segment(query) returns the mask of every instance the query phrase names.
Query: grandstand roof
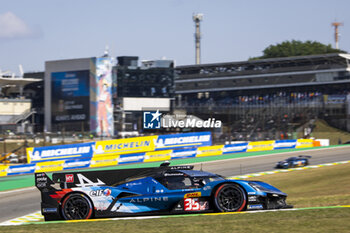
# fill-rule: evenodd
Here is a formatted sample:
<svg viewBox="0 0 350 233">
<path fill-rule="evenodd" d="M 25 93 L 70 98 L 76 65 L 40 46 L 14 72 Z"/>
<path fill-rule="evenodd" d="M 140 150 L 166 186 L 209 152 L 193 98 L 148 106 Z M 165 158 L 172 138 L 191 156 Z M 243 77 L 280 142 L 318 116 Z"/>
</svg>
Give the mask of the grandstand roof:
<svg viewBox="0 0 350 233">
<path fill-rule="evenodd" d="M 248 61 L 234 62 L 203 64 L 187 66 L 180 66 L 176 67 L 176 71 L 177 75 L 175 80 L 176 86 L 176 93 L 192 93 L 214 91 L 241 90 L 283 87 L 313 85 L 320 85 L 342 83 L 350 83 L 350 54 L 325 54 L 321 55 L 317 55 L 277 58 L 265 59 Z"/>
<path fill-rule="evenodd" d="M 208 64 L 202 64 L 190 65 L 178 66 L 175 68 L 180 69 L 187 69 L 203 67 L 215 67 L 219 66 L 236 65 L 259 64 L 263 64 L 270 63 L 268 64 L 287 63 L 291 62 L 293 63 L 307 60 L 308 61 L 318 60 L 320 59 L 325 60 L 334 61 L 339 58 L 344 60 L 344 58 L 349 59 L 350 59 L 350 54 L 331 53 L 331 54 L 310 55 L 304 56 L 283 57 L 277 58 L 260 59 L 256 60 L 241 61 L 235 62 L 212 63 Z"/>
<path fill-rule="evenodd" d="M 23 78 L 13 77 L 15 78 L 9 77 L 0 77 L 0 87 L 9 86 L 24 86 L 31 83 L 35 82 L 42 81 L 41 79 L 31 78 Z"/>
</svg>

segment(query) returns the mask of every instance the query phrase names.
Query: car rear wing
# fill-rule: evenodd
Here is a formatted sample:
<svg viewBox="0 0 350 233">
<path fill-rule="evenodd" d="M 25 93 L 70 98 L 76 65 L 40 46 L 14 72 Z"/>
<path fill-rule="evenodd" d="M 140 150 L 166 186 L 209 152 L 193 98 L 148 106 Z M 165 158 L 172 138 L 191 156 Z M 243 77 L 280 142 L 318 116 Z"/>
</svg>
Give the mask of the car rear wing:
<svg viewBox="0 0 350 233">
<path fill-rule="evenodd" d="M 51 187 L 51 189 L 53 184 L 60 184 L 61 189 L 68 188 L 80 187 L 97 186 L 112 186 L 135 179 L 142 177 L 152 176 L 161 173 L 171 170 L 189 170 L 193 169 L 193 165 L 183 165 L 181 166 L 165 166 L 146 168 L 124 169 L 111 170 L 91 171 L 64 172 L 56 173 L 52 173 L 52 180 L 48 177 L 46 173 L 35 173 L 35 181 L 36 187 L 40 190 Z"/>
<path fill-rule="evenodd" d="M 54 183 L 45 172 L 40 172 L 42 173 L 35 173 L 35 186 L 41 191 L 47 191 L 49 189 L 54 189 L 51 185 L 55 184 Z"/>
</svg>

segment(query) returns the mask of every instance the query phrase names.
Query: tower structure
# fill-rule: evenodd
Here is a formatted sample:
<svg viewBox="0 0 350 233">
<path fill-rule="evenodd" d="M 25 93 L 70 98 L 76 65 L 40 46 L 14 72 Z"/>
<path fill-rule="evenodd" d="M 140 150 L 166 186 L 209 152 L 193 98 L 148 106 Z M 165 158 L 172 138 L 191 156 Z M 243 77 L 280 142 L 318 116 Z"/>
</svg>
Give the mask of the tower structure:
<svg viewBox="0 0 350 233">
<path fill-rule="evenodd" d="M 334 37 L 335 35 L 335 48 L 338 49 L 339 49 L 339 35 L 338 28 L 339 26 L 343 26 L 343 23 L 338 22 L 334 22 L 333 21 L 332 26 L 334 26 L 335 32 Z"/>
<path fill-rule="evenodd" d="M 200 64 L 200 41 L 201 37 L 200 28 L 200 20 L 201 22 L 203 18 L 203 14 L 194 14 L 193 16 L 193 20 L 195 23 L 195 62 L 196 64 Z"/>
</svg>

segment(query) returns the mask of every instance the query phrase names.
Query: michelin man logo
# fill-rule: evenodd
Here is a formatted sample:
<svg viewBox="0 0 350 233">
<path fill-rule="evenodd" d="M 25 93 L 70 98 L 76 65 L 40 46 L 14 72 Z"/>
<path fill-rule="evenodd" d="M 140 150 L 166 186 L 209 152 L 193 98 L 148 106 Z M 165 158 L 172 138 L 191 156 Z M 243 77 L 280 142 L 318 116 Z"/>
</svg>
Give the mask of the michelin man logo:
<svg viewBox="0 0 350 233">
<path fill-rule="evenodd" d="M 161 128 L 161 114 L 158 109 L 156 112 L 144 112 L 143 115 L 143 128 L 146 129 L 157 129 Z"/>
<path fill-rule="evenodd" d="M 41 159 L 40 152 L 39 151 L 35 151 L 33 155 L 31 156 L 32 158 L 32 160 L 40 160 Z"/>
</svg>

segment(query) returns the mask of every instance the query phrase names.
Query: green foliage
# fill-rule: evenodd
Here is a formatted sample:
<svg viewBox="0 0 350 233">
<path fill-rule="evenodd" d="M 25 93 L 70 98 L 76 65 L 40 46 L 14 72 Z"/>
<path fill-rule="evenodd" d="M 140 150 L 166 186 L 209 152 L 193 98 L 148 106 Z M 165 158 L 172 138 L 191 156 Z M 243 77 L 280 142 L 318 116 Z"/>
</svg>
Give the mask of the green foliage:
<svg viewBox="0 0 350 233">
<path fill-rule="evenodd" d="M 318 54 L 339 53 L 347 53 L 341 50 L 332 48 L 330 44 L 326 45 L 319 42 L 309 40 L 305 42 L 294 40 L 290 41 L 285 41 L 279 44 L 269 46 L 263 50 L 263 56 L 259 57 L 250 58 L 249 60 L 253 60 L 269 58 L 287 57 L 296 56 L 314 55 Z"/>
</svg>

